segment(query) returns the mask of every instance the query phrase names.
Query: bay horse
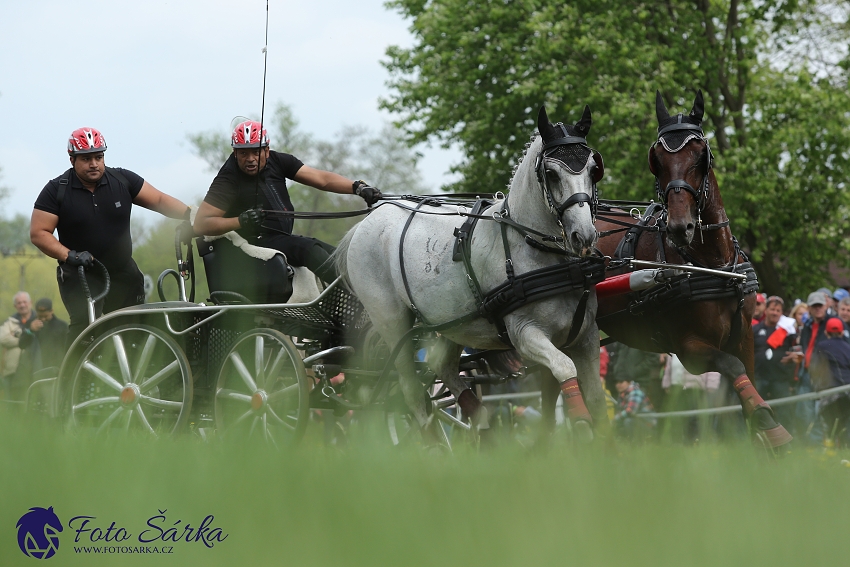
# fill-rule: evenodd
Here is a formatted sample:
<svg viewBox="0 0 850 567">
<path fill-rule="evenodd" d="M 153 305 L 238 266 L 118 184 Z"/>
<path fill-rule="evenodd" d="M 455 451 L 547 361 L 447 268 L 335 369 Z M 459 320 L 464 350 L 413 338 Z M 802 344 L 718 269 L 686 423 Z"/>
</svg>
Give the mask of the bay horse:
<svg viewBox="0 0 850 567">
<path fill-rule="evenodd" d="M 677 285 L 658 286 L 654 294 L 644 295 L 638 304 L 634 294 L 614 295 L 599 299 L 597 319 L 600 329 L 616 341 L 644 351 L 676 353 L 689 372 L 696 374 L 714 370 L 731 382 L 755 436 L 766 447 L 774 450 L 790 442 L 793 438 L 776 420 L 772 410 L 757 392 L 752 382 L 754 367 L 752 322 L 757 284 L 755 274 L 732 234 L 712 165 L 714 158 L 701 126 L 704 113 L 704 100 L 700 90 L 689 114 L 670 115 L 659 92 L 655 95 L 659 136 L 649 149 L 649 167 L 656 179 L 656 193 L 659 203 L 651 206 L 639 219 L 617 209 L 601 210 L 596 225 L 600 234 L 598 249 L 615 262 L 621 257 L 676 264 L 691 264 L 695 266 L 748 274 L 748 281 L 736 284 L 727 279 L 693 278 L 682 276 Z M 549 382 L 544 389 L 546 416 L 553 413 L 557 392 Z"/>
<path fill-rule="evenodd" d="M 488 428 L 486 410 L 458 374 L 459 357 L 464 347 L 505 350 L 514 346 L 524 359 L 540 365 L 567 396 L 580 400 L 578 380 L 598 376 L 599 340 L 593 284 L 601 280 L 605 269 L 599 257 L 589 257 L 598 239 L 594 219 L 597 199 L 596 184 L 603 175 L 602 158 L 586 144 L 593 120 L 587 106 L 576 125 L 551 124 L 543 107 L 538 114 L 538 129 L 525 152 L 536 159 L 521 159 L 510 182 L 508 193 L 464 216 L 478 221 L 472 225 L 436 199 L 406 199 L 384 202 L 345 235 L 332 257 L 337 268 L 362 303 L 380 337 L 398 354 L 394 360 L 405 401 L 428 441 L 435 441 L 437 436 L 429 431 L 428 403 L 414 369 L 414 354 L 408 338 L 418 328 L 440 332 L 436 343 L 428 350 L 428 365 L 454 395 L 463 412 L 477 429 Z M 583 404 L 572 413 L 581 419 L 590 437 L 590 414 Z M 589 399 L 604 406 L 604 393 L 595 391 Z M 566 273 L 571 272 L 573 285 L 564 287 Z"/>
</svg>

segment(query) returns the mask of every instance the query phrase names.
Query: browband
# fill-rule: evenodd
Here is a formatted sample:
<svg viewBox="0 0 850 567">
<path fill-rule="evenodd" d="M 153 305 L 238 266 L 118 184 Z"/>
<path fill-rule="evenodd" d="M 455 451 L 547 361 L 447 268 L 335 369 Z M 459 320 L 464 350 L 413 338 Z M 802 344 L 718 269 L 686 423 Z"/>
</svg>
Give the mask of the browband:
<svg viewBox="0 0 850 567">
<path fill-rule="evenodd" d="M 582 137 L 574 136 L 567 136 L 560 138 L 556 139 L 545 144 L 544 145 L 541 151 L 545 152 L 549 149 L 558 146 L 573 144 L 578 144 L 587 145 L 586 138 Z"/>
</svg>

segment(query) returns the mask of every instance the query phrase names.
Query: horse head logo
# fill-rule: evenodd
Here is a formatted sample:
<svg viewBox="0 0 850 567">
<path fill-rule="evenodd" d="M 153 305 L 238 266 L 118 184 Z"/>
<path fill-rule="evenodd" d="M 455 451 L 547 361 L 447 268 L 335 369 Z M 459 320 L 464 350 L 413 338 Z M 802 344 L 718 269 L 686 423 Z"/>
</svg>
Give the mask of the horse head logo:
<svg viewBox="0 0 850 567">
<path fill-rule="evenodd" d="M 63 531 L 63 527 L 52 506 L 47 509 L 39 507 L 34 507 L 20 518 L 17 524 L 18 532 L 18 543 L 21 550 L 25 555 L 38 559 L 46 559 L 52 557 L 58 549 L 60 544 L 58 534 Z"/>
</svg>

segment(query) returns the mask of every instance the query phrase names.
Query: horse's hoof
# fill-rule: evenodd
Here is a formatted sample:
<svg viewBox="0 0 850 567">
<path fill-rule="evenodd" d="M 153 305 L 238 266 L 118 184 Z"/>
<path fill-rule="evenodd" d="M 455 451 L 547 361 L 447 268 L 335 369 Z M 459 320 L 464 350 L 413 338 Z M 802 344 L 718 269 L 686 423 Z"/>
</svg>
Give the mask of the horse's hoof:
<svg viewBox="0 0 850 567">
<path fill-rule="evenodd" d="M 572 427 L 573 436 L 575 440 L 582 444 L 588 444 L 592 442 L 594 438 L 593 430 L 589 421 L 581 419 L 573 422 Z"/>
<path fill-rule="evenodd" d="M 793 440 L 793 436 L 781 425 L 765 430 L 759 430 L 755 432 L 754 442 L 758 445 L 778 456 L 783 452 L 782 448 L 789 444 Z"/>
</svg>

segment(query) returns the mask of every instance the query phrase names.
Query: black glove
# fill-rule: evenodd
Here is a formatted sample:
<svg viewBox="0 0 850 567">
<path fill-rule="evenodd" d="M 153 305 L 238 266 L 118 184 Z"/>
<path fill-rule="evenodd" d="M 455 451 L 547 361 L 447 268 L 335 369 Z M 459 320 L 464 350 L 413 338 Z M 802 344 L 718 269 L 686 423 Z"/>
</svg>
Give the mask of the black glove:
<svg viewBox="0 0 850 567">
<path fill-rule="evenodd" d="M 184 221 L 178 225 L 177 230 L 181 243 L 189 244 L 195 236 L 193 225 L 188 221 Z"/>
<path fill-rule="evenodd" d="M 91 268 L 94 264 L 94 258 L 88 251 L 77 252 L 71 249 L 66 260 L 66 263 L 71 266 L 82 266 L 86 268 Z"/>
<path fill-rule="evenodd" d="M 354 194 L 355 194 L 363 198 L 369 208 L 382 198 L 381 192 L 376 188 L 369 185 L 365 182 L 360 180 L 354 182 L 352 186 Z"/>
<path fill-rule="evenodd" d="M 241 213 L 238 218 L 239 219 L 240 227 L 246 231 L 253 234 L 258 234 L 266 215 L 264 211 L 260 209 L 250 209 Z"/>
</svg>

